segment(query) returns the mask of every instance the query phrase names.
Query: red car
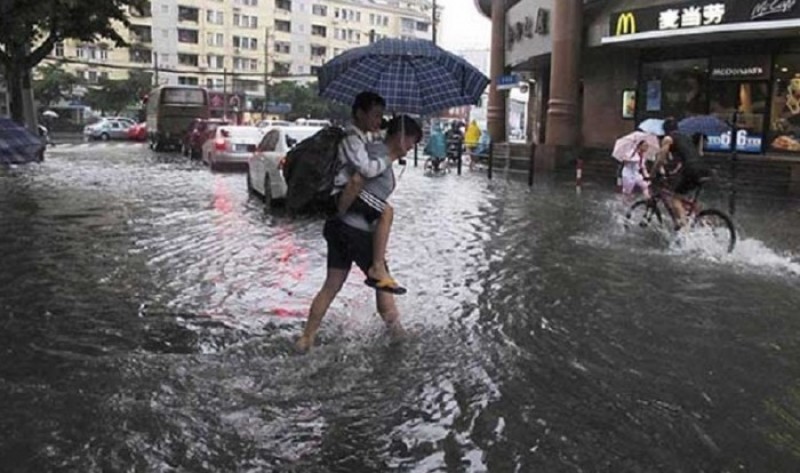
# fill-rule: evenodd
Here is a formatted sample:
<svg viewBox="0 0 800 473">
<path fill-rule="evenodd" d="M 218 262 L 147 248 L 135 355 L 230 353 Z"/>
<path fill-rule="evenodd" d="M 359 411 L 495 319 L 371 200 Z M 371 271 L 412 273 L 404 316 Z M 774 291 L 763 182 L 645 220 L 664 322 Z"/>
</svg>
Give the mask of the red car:
<svg viewBox="0 0 800 473">
<path fill-rule="evenodd" d="M 140 141 L 145 141 L 147 138 L 147 126 L 145 122 L 144 122 L 131 126 L 128 130 L 128 134 L 127 136 L 129 140 Z"/>
<path fill-rule="evenodd" d="M 216 119 L 197 119 L 193 120 L 186 133 L 182 141 L 181 151 L 184 156 L 188 156 L 194 159 L 199 159 L 201 155 L 203 145 L 209 137 L 213 136 L 217 128 L 220 126 L 230 125 L 230 122 L 222 119 L 214 118 Z"/>
</svg>

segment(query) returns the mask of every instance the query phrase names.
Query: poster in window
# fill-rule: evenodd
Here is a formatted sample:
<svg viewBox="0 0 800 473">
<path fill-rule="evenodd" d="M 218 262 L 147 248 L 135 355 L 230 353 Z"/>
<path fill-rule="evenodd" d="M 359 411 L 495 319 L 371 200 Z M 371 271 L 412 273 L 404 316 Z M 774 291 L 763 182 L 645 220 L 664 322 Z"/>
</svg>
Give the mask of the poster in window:
<svg viewBox="0 0 800 473">
<path fill-rule="evenodd" d="M 624 89 L 622 95 L 622 119 L 632 119 L 635 117 L 636 103 L 636 91 L 633 89 Z"/>
<path fill-rule="evenodd" d="M 661 111 L 662 94 L 661 81 L 659 80 L 652 80 L 647 82 L 646 112 L 657 112 Z"/>
<path fill-rule="evenodd" d="M 800 77 L 796 75 L 794 77 L 776 80 L 774 91 L 771 129 L 772 135 L 771 147 L 775 150 L 793 152 L 800 152 Z"/>
</svg>

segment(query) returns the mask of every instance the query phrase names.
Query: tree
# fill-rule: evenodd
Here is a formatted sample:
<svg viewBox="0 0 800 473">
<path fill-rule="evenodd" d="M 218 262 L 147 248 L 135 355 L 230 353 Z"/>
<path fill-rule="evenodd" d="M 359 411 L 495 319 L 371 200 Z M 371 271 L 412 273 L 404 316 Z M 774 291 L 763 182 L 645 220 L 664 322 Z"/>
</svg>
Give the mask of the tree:
<svg viewBox="0 0 800 473">
<path fill-rule="evenodd" d="M 64 70 L 57 64 L 46 64 L 37 70 L 41 78 L 33 81 L 33 87 L 34 93 L 42 107 L 48 108 L 53 104 L 62 100 L 69 100 L 73 95 L 73 91 L 76 86 L 82 84 L 82 80 L 77 76 Z"/>
<path fill-rule="evenodd" d="M 128 79 L 120 80 L 100 79 L 97 87 L 90 87 L 83 99 L 91 108 L 104 112 L 110 112 L 114 115 L 118 115 L 129 106 L 140 102 L 141 96 L 150 90 L 152 82 L 152 74 L 142 71 L 130 71 Z"/>
<path fill-rule="evenodd" d="M 350 114 L 350 107 L 335 103 L 318 96 L 316 83 L 302 85 L 292 81 L 283 81 L 272 85 L 270 89 L 271 101 L 288 103 L 292 104 L 292 111 L 287 115 L 287 119 L 292 120 L 299 118 L 327 118 L 332 120 L 343 121 L 347 120 Z"/>
<path fill-rule="evenodd" d="M 91 42 L 104 38 L 112 41 L 119 47 L 127 44 L 114 27 L 115 22 L 128 26 L 127 13 L 129 8 L 143 9 L 147 1 L 141 0 L 0 0 L 0 62 L 8 88 L 12 119 L 20 123 L 24 120 L 22 107 L 23 89 L 29 88 L 31 84 L 30 71 L 48 55 L 57 42 L 70 38 Z"/>
</svg>

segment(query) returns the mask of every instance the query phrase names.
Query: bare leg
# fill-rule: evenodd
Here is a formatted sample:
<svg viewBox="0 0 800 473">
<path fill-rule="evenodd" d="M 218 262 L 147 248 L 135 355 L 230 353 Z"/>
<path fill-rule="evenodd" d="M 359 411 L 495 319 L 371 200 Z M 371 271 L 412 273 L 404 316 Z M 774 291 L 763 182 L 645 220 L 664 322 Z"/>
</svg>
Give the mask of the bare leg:
<svg viewBox="0 0 800 473">
<path fill-rule="evenodd" d="M 337 207 L 338 214 L 344 214 L 357 199 L 364 185 L 364 178 L 360 174 L 355 173 L 348 182 L 341 194 L 338 200 Z"/>
<path fill-rule="evenodd" d="M 400 339 L 405 335 L 405 331 L 400 321 L 400 314 L 397 308 L 394 295 L 390 293 L 380 291 L 376 291 L 376 301 L 377 309 L 392 337 L 396 339 Z"/>
<path fill-rule="evenodd" d="M 368 272 L 368 276 L 374 279 L 380 280 L 385 279 L 390 277 L 386 263 L 386 255 L 389 237 L 393 220 L 393 209 L 391 205 L 387 204 L 386 205 L 373 235 L 373 263 Z"/>
<path fill-rule="evenodd" d="M 685 227 L 686 223 L 686 214 L 681 197 L 675 194 L 672 198 L 672 207 L 676 217 L 678 229 Z"/>
<path fill-rule="evenodd" d="M 313 346 L 315 337 L 324 316 L 335 297 L 341 289 L 349 274 L 349 270 L 336 269 L 328 268 L 326 279 L 322 287 L 313 300 L 303 334 L 296 342 L 296 346 L 299 350 L 304 352 L 308 350 Z"/>
</svg>

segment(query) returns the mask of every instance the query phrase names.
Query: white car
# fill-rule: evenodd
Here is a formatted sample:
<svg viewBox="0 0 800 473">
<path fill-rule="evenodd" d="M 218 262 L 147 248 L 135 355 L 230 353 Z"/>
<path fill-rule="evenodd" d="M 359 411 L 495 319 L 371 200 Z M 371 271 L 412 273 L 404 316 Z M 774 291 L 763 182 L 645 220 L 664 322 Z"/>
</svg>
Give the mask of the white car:
<svg viewBox="0 0 800 473">
<path fill-rule="evenodd" d="M 285 156 L 296 144 L 313 135 L 323 128 L 302 126 L 304 127 L 274 127 L 268 130 L 256 149 L 251 155 L 248 162 L 247 184 L 249 192 L 261 195 L 267 205 L 271 206 L 285 198 L 287 191 L 287 185 L 283 175 L 283 166 Z"/>
<path fill-rule="evenodd" d="M 201 155 L 203 162 L 207 163 L 212 171 L 224 166 L 244 166 L 248 164 L 248 159 L 261 141 L 265 131 L 255 126 L 220 126 L 214 132 L 203 144 L 201 150 Z"/>
</svg>

